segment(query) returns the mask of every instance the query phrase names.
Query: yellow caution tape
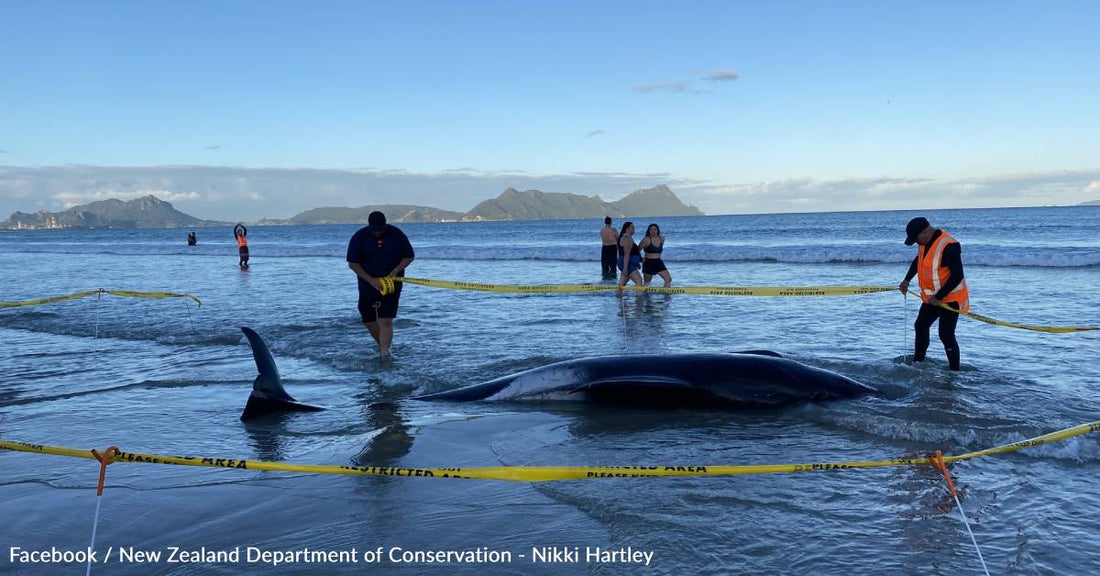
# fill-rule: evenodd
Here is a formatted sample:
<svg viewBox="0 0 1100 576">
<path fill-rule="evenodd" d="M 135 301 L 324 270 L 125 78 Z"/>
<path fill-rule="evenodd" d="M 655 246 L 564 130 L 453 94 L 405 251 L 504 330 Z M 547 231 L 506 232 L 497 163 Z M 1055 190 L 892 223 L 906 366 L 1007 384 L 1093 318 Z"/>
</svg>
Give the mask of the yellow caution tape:
<svg viewBox="0 0 1100 576">
<path fill-rule="evenodd" d="M 67 295 L 20 301 L 0 301 L 0 308 L 20 307 L 41 305 L 75 300 L 92 296 L 107 294 L 124 297 L 158 299 L 169 298 L 177 298 L 184 297 L 195 301 L 200 308 L 203 302 L 191 294 L 181 293 L 159 292 L 146 292 L 119 290 L 96 289 Z"/>
<path fill-rule="evenodd" d="M 900 459 L 881 461 L 854 461 L 833 463 L 714 466 L 697 465 L 685 466 L 517 467 L 443 468 L 417 468 L 315 465 L 222 458 L 146 454 L 120 452 L 113 457 L 113 462 L 128 462 L 324 474 L 413 477 L 454 478 L 532 482 L 587 479 L 701 476 L 717 476 L 840 470 L 883 467 L 931 465 L 929 458 Z M 1019 442 L 955 456 L 944 456 L 945 463 L 1016 451 L 1099 431 L 1100 421 L 1088 423 Z M 93 459 L 92 450 L 50 446 L 0 440 L 0 449 Z"/>
<path fill-rule="evenodd" d="M 1015 323 L 1000 320 L 987 316 L 971 312 L 961 312 L 951 307 L 941 303 L 939 307 L 965 316 L 978 321 L 990 324 L 1012 328 L 1043 332 L 1052 333 L 1065 333 L 1095 331 L 1100 330 L 1100 327 L 1045 326 Z"/>
<path fill-rule="evenodd" d="M 805 286 L 801 287 L 781 286 L 700 286 L 666 287 L 627 285 L 622 289 L 657 293 L 726 296 L 803 297 L 820 296 L 843 296 L 890 292 L 898 288 L 883 286 Z M 582 284 L 505 285 L 400 277 L 384 277 L 379 279 L 382 286 L 381 294 L 386 295 L 394 291 L 396 281 L 436 288 L 515 294 L 557 293 L 586 293 L 617 290 L 619 286 L 607 284 Z M 1053 333 L 1068 333 L 1100 330 L 1100 327 L 1086 327 L 1047 326 L 1013 323 L 974 313 L 958 312 L 968 317 L 986 323 L 1012 328 Z M 941 304 L 943 308 L 956 312 L 957 310 Z"/>
<path fill-rule="evenodd" d="M 769 296 L 789 297 L 812 296 L 843 296 L 887 292 L 897 287 L 879 286 L 807 286 L 801 287 L 779 286 L 700 286 L 666 287 L 627 285 L 621 289 L 669 294 L 681 294 L 727 296 Z M 489 284 L 403 277 L 385 277 L 380 279 L 383 295 L 394 292 L 394 281 L 437 288 L 516 294 L 551 293 L 586 293 L 618 290 L 618 286 L 611 284 L 560 284 L 514 285 Z"/>
</svg>

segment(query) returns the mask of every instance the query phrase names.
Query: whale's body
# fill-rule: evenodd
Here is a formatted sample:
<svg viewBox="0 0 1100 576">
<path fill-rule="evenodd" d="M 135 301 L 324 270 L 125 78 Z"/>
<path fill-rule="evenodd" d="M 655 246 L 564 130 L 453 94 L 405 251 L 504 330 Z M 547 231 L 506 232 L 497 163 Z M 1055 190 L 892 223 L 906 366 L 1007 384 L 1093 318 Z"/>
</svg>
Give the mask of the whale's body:
<svg viewBox="0 0 1100 576">
<path fill-rule="evenodd" d="M 877 390 L 836 373 L 797 362 L 766 350 L 735 353 L 705 353 L 601 356 L 560 362 L 458 389 L 420 396 L 416 400 L 465 401 L 496 401 L 542 399 L 564 399 L 671 405 L 694 404 L 740 406 L 769 406 L 801 401 L 813 401 L 852 397 L 879 392 Z"/>
<path fill-rule="evenodd" d="M 828 400 L 877 393 L 876 389 L 836 373 L 784 358 L 774 352 L 758 350 L 734 353 L 704 353 L 602 356 L 557 362 L 482 383 L 413 398 L 428 401 L 460 401 L 578 400 L 624 404 L 645 404 L 662 407 L 697 405 L 722 407 L 773 406 L 794 402 Z M 259 335 L 245 326 L 243 330 L 251 346 L 258 373 L 241 420 L 246 421 L 276 413 L 325 410 L 321 407 L 300 403 L 286 392 L 271 353 Z"/>
</svg>

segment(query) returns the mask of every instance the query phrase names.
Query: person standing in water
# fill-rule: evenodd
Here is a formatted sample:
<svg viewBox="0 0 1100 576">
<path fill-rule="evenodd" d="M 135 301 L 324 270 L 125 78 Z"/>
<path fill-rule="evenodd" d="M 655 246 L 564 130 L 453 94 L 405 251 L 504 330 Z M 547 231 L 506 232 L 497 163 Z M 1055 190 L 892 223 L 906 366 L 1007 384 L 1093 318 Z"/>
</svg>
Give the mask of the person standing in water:
<svg viewBox="0 0 1100 576">
<path fill-rule="evenodd" d="M 192 232 L 188 234 L 188 246 L 196 246 L 197 244 L 197 238 L 195 232 Z"/>
<path fill-rule="evenodd" d="M 665 239 L 661 236 L 659 227 L 656 223 L 648 225 L 645 236 L 638 246 L 644 253 L 642 264 L 643 281 L 645 285 L 649 285 L 654 275 L 659 275 L 664 281 L 663 286 L 667 287 L 671 285 L 671 276 L 663 262 L 662 255 Z"/>
<path fill-rule="evenodd" d="M 922 303 L 914 325 L 915 332 L 914 361 L 924 361 L 930 341 L 929 331 L 932 324 L 939 320 L 938 333 L 945 350 L 951 370 L 960 370 L 960 350 L 955 335 L 959 314 L 943 308 L 941 304 L 962 312 L 970 311 L 969 296 L 961 258 L 961 245 L 944 230 L 933 228 L 927 219 L 920 217 L 911 220 L 906 227 L 906 245 L 918 244 L 918 252 L 898 289 L 905 295 L 912 277 L 917 276 Z"/>
<path fill-rule="evenodd" d="M 397 314 L 403 282 L 394 282 L 394 291 L 383 296 L 380 277 L 404 276 L 405 268 L 412 262 L 415 256 L 413 248 L 406 235 L 397 227 L 387 224 L 383 212 L 375 211 L 368 216 L 368 225 L 355 233 L 349 243 L 346 259 L 349 267 L 357 275 L 359 296 L 358 309 L 363 323 L 379 346 L 380 357 L 384 359 L 389 356 L 393 338 L 393 322 Z"/>
<path fill-rule="evenodd" d="M 602 245 L 601 258 L 602 277 L 605 279 L 614 279 L 616 275 L 617 235 L 612 225 L 612 220 L 610 216 L 604 218 L 604 226 L 600 231 Z"/>
<path fill-rule="evenodd" d="M 632 280 L 639 286 L 643 285 L 639 272 L 641 265 L 640 251 L 633 239 L 634 228 L 633 223 L 628 221 L 622 227 L 617 241 L 618 259 L 617 263 L 621 273 L 618 283 L 617 295 L 622 295 L 622 287 L 626 285 L 628 280 Z"/>
<path fill-rule="evenodd" d="M 234 228 L 234 234 L 239 250 L 239 267 L 246 268 L 249 266 L 249 252 L 248 243 L 246 238 L 247 230 L 243 223 L 239 222 Z"/>
</svg>

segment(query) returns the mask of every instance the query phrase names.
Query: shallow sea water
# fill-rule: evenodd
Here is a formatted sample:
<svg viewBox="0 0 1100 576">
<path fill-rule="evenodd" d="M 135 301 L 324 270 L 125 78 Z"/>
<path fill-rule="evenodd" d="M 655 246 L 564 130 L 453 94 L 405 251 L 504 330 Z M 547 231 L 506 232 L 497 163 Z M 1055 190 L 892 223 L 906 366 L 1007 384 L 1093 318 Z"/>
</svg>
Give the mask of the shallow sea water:
<svg viewBox="0 0 1100 576">
<path fill-rule="evenodd" d="M 926 364 L 906 365 L 917 303 L 895 292 L 840 298 L 735 298 L 647 295 L 504 295 L 406 287 L 392 363 L 380 363 L 355 310 L 355 283 L 341 256 L 354 226 L 250 229 L 253 266 L 239 271 L 229 230 L 200 230 L 197 249 L 183 247 L 186 231 L 52 231 L 0 234 L 0 300 L 18 300 L 99 288 L 192 292 L 205 304 L 110 297 L 0 311 L 0 439 L 86 448 L 116 445 L 127 451 L 332 464 L 420 467 L 523 465 L 716 465 L 877 460 L 982 449 L 1098 419 L 1099 334 L 1042 334 L 959 320 L 964 371 L 950 374 L 935 334 Z M 515 556 L 543 546 L 621 548 L 654 552 L 652 565 L 529 563 L 462 565 L 382 564 L 381 573 L 600 574 L 782 574 L 792 573 L 981 574 L 980 564 L 941 477 L 929 468 L 891 468 L 758 476 L 607 480 L 536 483 L 326 476 L 119 463 L 109 468 L 96 547 L 317 549 L 508 550 Z M 561 360 L 601 354 L 737 350 L 767 348 L 882 389 L 882 396 L 752 411 L 622 408 L 566 402 L 444 404 L 409 400 L 415 394 L 454 388 Z M 898 232 L 913 212 L 658 219 L 668 240 L 666 261 L 678 285 L 897 285 L 912 255 Z M 1005 574 L 1082 574 L 1100 571 L 1100 443 L 1095 435 L 952 466 L 966 510 L 991 572 Z M 934 211 L 928 217 L 961 240 L 975 312 L 1011 321 L 1056 325 L 1100 325 L 1100 208 Z M 410 276 L 494 283 L 598 283 L 597 222 L 404 224 L 419 254 Z M 83 549 L 90 538 L 97 468 L 94 461 L 0 451 L 0 541 L 26 548 Z M 252 326 L 267 340 L 291 394 L 329 409 L 245 425 L 238 420 L 256 370 L 239 326 Z M 256 566 L 162 563 L 93 569 L 111 574 L 238 574 Z M 363 564 L 266 568 L 265 573 L 363 573 Z M 21 566 L 3 558 L 0 573 L 56 574 L 61 567 Z"/>
</svg>

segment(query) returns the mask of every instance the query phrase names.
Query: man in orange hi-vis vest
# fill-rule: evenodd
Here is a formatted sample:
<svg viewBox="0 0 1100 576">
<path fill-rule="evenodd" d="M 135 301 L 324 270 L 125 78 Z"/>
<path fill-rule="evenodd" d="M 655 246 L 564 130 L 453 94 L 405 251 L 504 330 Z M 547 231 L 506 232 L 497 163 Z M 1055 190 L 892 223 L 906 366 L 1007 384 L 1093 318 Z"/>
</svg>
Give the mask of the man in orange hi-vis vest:
<svg viewBox="0 0 1100 576">
<path fill-rule="evenodd" d="M 903 294 L 907 293 L 909 284 L 913 277 L 917 275 L 922 303 L 914 325 L 915 333 L 914 361 L 923 361 L 930 341 L 929 332 L 932 324 L 939 320 L 938 332 L 946 353 L 951 371 L 960 369 L 960 350 L 955 335 L 959 314 L 942 308 L 941 304 L 965 312 L 969 311 L 969 294 L 964 276 L 960 244 L 944 230 L 933 228 L 927 219 L 917 216 L 906 225 L 906 245 L 918 244 L 918 252 L 899 288 Z"/>
</svg>

